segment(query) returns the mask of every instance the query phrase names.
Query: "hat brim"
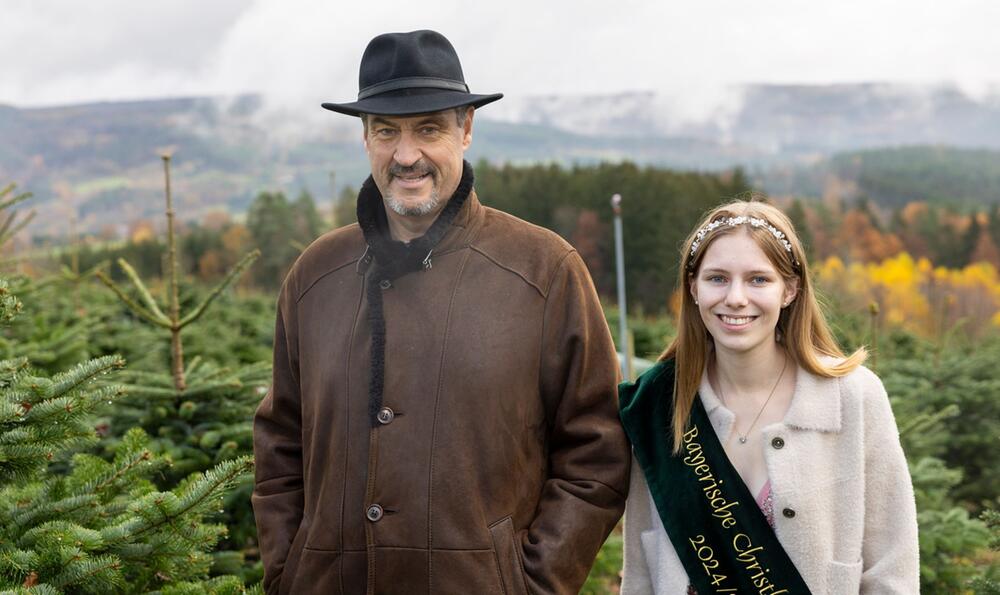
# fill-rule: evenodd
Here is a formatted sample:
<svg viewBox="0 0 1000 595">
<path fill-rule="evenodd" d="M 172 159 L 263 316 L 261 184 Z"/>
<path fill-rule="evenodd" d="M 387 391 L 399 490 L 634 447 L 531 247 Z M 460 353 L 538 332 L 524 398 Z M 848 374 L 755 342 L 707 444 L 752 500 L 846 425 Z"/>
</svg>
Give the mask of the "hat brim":
<svg viewBox="0 0 1000 595">
<path fill-rule="evenodd" d="M 503 93 L 481 95 L 455 91 L 421 88 L 419 89 L 404 89 L 382 94 L 351 103 L 321 103 L 323 108 L 347 115 L 358 116 L 365 114 L 402 116 L 429 113 L 466 106 L 478 108 L 502 98 Z"/>
</svg>

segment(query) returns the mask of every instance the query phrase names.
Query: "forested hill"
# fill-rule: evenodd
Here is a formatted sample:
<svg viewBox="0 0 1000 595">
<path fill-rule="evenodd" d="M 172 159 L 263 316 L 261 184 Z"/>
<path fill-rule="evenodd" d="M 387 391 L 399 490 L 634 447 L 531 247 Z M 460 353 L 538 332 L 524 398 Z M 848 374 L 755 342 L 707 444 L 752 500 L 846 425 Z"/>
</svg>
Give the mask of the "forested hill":
<svg viewBox="0 0 1000 595">
<path fill-rule="evenodd" d="M 962 149 L 940 146 L 917 146 L 859 151 L 838 154 L 811 166 L 798 166 L 772 169 L 763 175 L 763 184 L 773 193 L 820 196 L 835 187 L 841 198 L 849 199 L 866 198 L 882 206 L 893 208 L 915 201 L 965 208 L 1000 203 L 1000 150 Z"/>
<path fill-rule="evenodd" d="M 323 201 L 334 198 L 344 186 L 358 187 L 368 173 L 368 165 L 361 143 L 361 125 L 357 120 L 320 111 L 318 124 L 310 125 L 310 120 L 292 121 L 261 112 L 258 98 L 246 97 L 229 102 L 200 98 L 173 99 L 35 109 L 0 108 L 0 183 L 15 182 L 35 195 L 34 207 L 50 216 L 37 218 L 32 227 L 36 234 L 64 235 L 74 215 L 82 231 L 96 231 L 107 225 L 121 226 L 137 219 L 155 217 L 161 207 L 163 184 L 159 154 L 165 150 L 175 152 L 174 188 L 178 210 L 191 219 L 199 219 L 212 209 L 242 214 L 257 193 L 277 189 L 293 195 L 306 188 Z M 686 138 L 587 136 L 540 125 L 499 122 L 477 117 L 474 144 L 466 157 L 474 161 L 485 158 L 495 162 L 526 163 L 553 162 L 591 164 L 606 161 L 668 164 L 679 169 L 721 169 L 750 158 L 751 154 L 710 141 Z"/>
<path fill-rule="evenodd" d="M 470 159 L 519 164 L 545 163 L 582 164 L 625 161 L 678 170 L 720 170 L 744 165 L 758 186 L 771 192 L 816 196 L 827 192 L 833 179 L 841 190 L 891 203 L 922 198 L 995 201 L 996 164 L 995 153 L 916 149 L 897 152 L 850 152 L 905 145 L 928 144 L 1000 151 L 1000 98 L 973 99 L 950 87 L 904 87 L 871 84 L 823 86 L 756 85 L 733 89 L 727 99 L 695 116 L 653 92 L 594 97 L 509 97 L 478 114 Z M 316 105 L 278 113 L 256 96 L 226 99 L 182 98 L 26 109 L 0 106 L 0 184 L 14 182 L 35 195 L 34 207 L 48 215 L 34 220 L 33 233 L 64 235 L 74 217 L 83 232 L 155 216 L 163 197 L 159 152 L 174 150 L 176 200 L 180 213 L 197 220 L 213 209 L 242 214 L 256 193 L 278 189 L 292 196 L 305 187 L 321 201 L 332 200 L 344 186 L 357 186 L 367 174 L 367 163 L 360 145 L 360 124 L 354 119 L 327 113 Z"/>
</svg>

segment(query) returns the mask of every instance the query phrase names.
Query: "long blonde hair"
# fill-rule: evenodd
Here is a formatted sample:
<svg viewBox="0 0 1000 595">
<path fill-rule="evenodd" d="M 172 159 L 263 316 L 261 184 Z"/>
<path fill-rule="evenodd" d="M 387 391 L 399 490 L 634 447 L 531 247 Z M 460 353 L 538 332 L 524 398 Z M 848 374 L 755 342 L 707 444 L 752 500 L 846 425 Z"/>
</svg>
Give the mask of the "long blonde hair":
<svg viewBox="0 0 1000 595">
<path fill-rule="evenodd" d="M 711 339 L 691 294 L 691 283 L 709 246 L 720 236 L 745 230 L 763 251 L 786 283 L 797 283 L 797 293 L 790 305 L 781 311 L 777 324 L 777 330 L 787 351 L 797 365 L 818 376 L 832 378 L 846 375 L 863 363 L 868 354 L 863 347 L 846 357 L 836 342 L 818 302 L 811 283 L 804 250 L 790 220 L 776 207 L 760 201 L 737 200 L 716 208 L 709 212 L 685 241 L 681 253 L 679 283 L 681 297 L 677 336 L 658 359 L 674 359 L 675 371 L 673 417 L 673 450 L 680 453 L 683 435 L 687 428 L 690 414 L 712 346 Z M 710 229 L 699 239 L 697 233 L 713 222 L 742 216 L 762 219 L 782 233 L 791 246 L 791 253 L 767 227 L 742 224 L 734 226 L 723 224 Z M 837 359 L 831 363 L 822 362 L 823 356 Z M 695 241 L 700 241 L 693 255 L 691 251 Z"/>
</svg>

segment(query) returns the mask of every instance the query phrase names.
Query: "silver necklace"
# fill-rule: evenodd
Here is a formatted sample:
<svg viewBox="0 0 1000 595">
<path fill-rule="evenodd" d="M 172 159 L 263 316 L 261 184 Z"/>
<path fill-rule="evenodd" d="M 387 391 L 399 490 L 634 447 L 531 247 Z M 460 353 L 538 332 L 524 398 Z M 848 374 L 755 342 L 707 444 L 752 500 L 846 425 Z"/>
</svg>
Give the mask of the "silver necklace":
<svg viewBox="0 0 1000 595">
<path fill-rule="evenodd" d="M 782 369 L 777 380 L 764 403 L 753 420 L 750 426 L 744 434 L 737 433 L 740 444 L 745 444 L 750 433 L 762 414 L 762 413 L 771 399 L 779 384 L 787 367 L 788 357 L 785 355 Z M 728 405 L 723 394 L 721 380 L 719 382 L 719 396 L 725 406 L 728 408 Z"/>
</svg>

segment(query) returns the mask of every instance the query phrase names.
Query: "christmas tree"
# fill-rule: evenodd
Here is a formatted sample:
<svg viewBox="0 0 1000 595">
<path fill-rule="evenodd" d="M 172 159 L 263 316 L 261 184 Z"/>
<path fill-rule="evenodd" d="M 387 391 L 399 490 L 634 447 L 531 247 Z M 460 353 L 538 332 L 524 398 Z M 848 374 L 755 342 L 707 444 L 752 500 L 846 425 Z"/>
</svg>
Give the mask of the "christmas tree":
<svg viewBox="0 0 1000 595">
<path fill-rule="evenodd" d="M 253 464 L 248 456 L 227 460 L 201 474 L 193 474 L 170 491 L 159 491 L 151 479 L 171 465 L 168 457 L 154 453 L 143 429 L 129 429 L 113 448 L 110 460 L 86 453 L 102 439 L 95 427 L 95 414 L 123 398 L 123 386 L 109 383 L 103 377 L 125 365 L 120 356 L 105 356 L 80 363 L 51 377 L 33 367 L 26 356 L 8 357 L 18 343 L 6 340 L 7 359 L 0 360 L 0 593 L 244 593 L 242 578 L 233 575 L 211 576 L 216 555 L 210 552 L 226 533 L 225 525 L 205 521 L 218 515 L 225 493 L 247 478 Z M 8 281 L 0 278 L 0 322 L 10 323 L 22 309 L 22 303 L 10 293 Z M 14 226 L 15 214 L 7 215 L 0 223 L 0 247 L 22 223 Z M 11 196 L 13 186 L 0 191 L 0 213 L 28 195 Z"/>
<path fill-rule="evenodd" d="M 221 462 L 252 454 L 252 414 L 270 380 L 270 362 L 263 361 L 231 367 L 197 355 L 187 360 L 184 337 L 192 331 L 205 313 L 258 257 L 260 252 L 254 251 L 244 256 L 219 284 L 199 295 L 196 288 L 182 296 L 170 179 L 171 155 L 163 155 L 167 224 L 164 305 L 160 303 L 132 266 L 121 258 L 117 265 L 131 284 L 129 289 L 116 282 L 104 271 L 96 275 L 119 298 L 133 317 L 162 332 L 164 341 L 169 335 L 169 359 L 161 364 L 129 372 L 123 376 L 130 398 L 114 410 L 110 430 L 117 435 L 119 428 L 139 426 L 154 437 L 156 449 L 170 457 L 172 464 L 164 473 L 162 487 L 174 484 L 193 472 L 203 471 Z M 229 496 L 226 521 L 231 533 L 230 545 L 240 548 L 253 542 L 256 528 L 249 504 L 252 481 L 244 481 Z M 219 567 L 234 571 L 242 562 L 241 554 L 234 551 L 218 555 Z M 192 304 L 186 310 L 184 301 Z"/>
<path fill-rule="evenodd" d="M 93 413 L 123 395 L 122 387 L 95 381 L 124 364 L 120 357 L 110 356 L 84 362 L 50 378 L 35 375 L 24 357 L 0 361 L 0 590 L 48 594 L 64 592 L 103 593 L 160 591 L 164 593 L 243 593 L 242 580 L 234 576 L 208 577 L 213 558 L 209 553 L 226 531 L 223 525 L 204 523 L 205 517 L 218 513 L 224 493 L 249 474 L 252 462 L 246 457 L 225 461 L 203 474 L 193 475 L 172 491 L 158 491 L 149 478 L 169 464 L 167 457 L 154 454 L 142 429 L 132 429 L 118 442 L 112 461 L 78 451 L 99 441 L 93 423 Z M 0 318 L 9 319 L 20 309 L 20 302 L 9 294 L 6 281 L 0 279 Z"/>
</svg>

